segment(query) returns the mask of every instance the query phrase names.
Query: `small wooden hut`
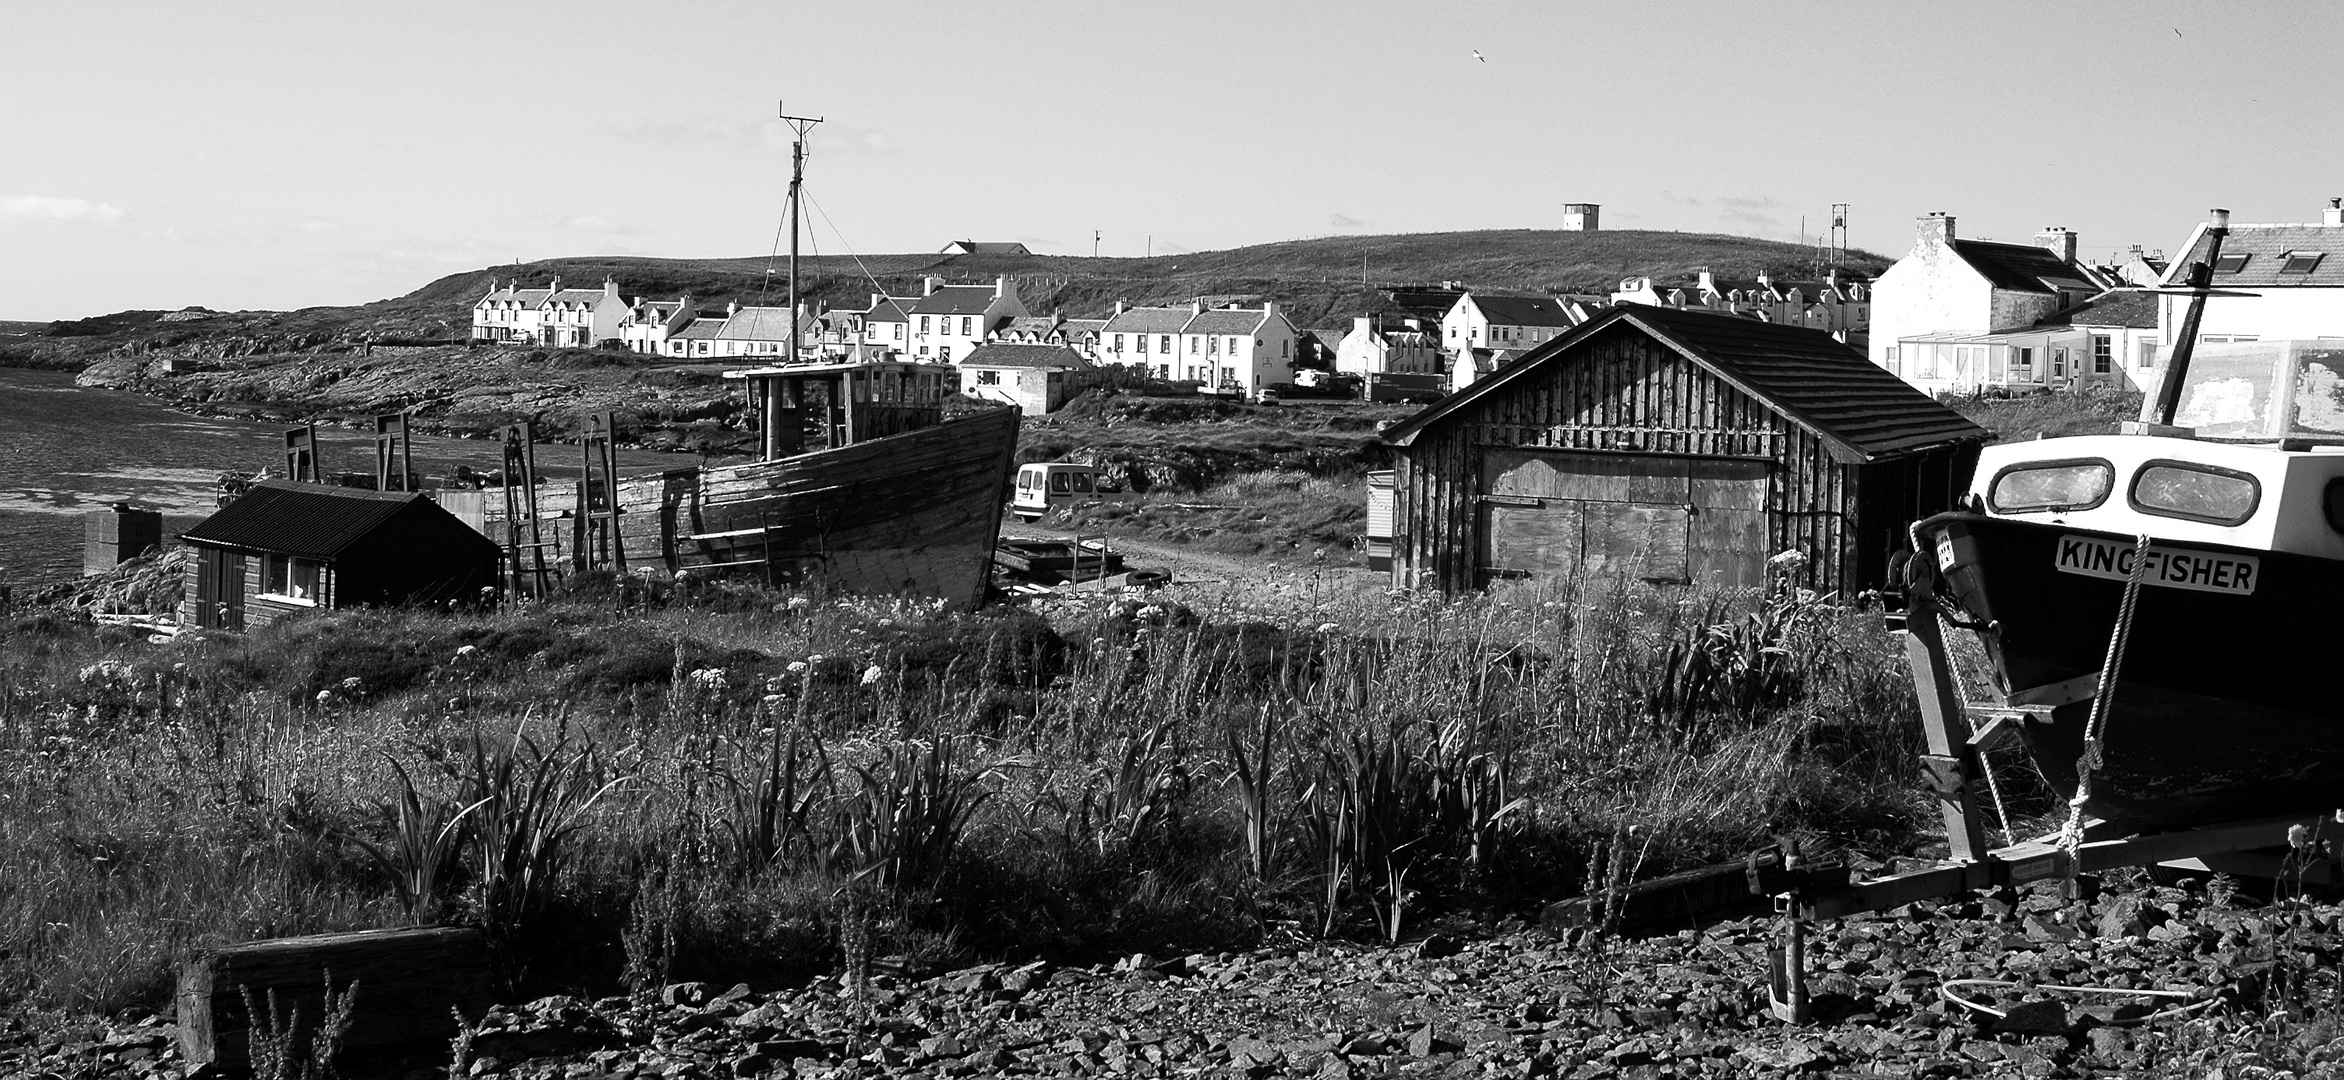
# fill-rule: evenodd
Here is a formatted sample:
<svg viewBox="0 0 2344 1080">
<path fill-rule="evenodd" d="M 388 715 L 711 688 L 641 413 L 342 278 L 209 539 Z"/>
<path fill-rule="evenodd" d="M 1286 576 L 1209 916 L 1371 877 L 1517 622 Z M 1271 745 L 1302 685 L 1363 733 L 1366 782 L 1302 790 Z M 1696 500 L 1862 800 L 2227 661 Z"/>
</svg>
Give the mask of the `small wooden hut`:
<svg viewBox="0 0 2344 1080">
<path fill-rule="evenodd" d="M 499 584 L 499 546 L 420 493 L 372 491 L 284 481 L 258 483 L 181 536 L 197 556 L 189 562 L 181 626 L 237 630 L 254 629 L 299 612 L 374 604 L 471 598 Z"/>
<path fill-rule="evenodd" d="M 1880 584 L 1910 522 L 1950 507 L 1963 489 L 1986 431 L 1883 370 L 1825 332 L 1715 314 L 1622 304 L 1384 432 L 1396 459 L 1392 572 L 1396 584 L 1452 591 L 1485 587 L 1493 580 L 1593 573 L 1633 575 L 1657 582 L 1749 586 L 1766 582 L 1768 558 L 1793 550 L 1804 555 L 1800 583 L 1849 592 Z"/>
</svg>

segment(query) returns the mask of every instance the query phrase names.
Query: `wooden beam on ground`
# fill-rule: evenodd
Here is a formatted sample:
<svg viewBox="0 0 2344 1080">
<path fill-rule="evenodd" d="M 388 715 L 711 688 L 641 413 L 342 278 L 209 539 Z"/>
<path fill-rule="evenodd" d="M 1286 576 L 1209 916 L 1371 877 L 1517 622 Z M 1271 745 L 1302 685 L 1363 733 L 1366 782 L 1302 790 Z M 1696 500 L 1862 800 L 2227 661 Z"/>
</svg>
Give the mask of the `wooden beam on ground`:
<svg viewBox="0 0 2344 1080">
<path fill-rule="evenodd" d="M 477 1021 L 490 1002 L 486 942 L 478 930 L 454 928 L 414 928 L 341 933 L 254 941 L 227 947 L 185 963 L 179 975 L 177 1001 L 179 1044 L 190 1063 L 209 1063 L 221 1072 L 242 1073 L 250 1069 L 248 1036 L 254 1019 L 245 1011 L 244 990 L 265 1014 L 272 989 L 282 1016 L 292 1017 L 298 1009 L 297 1039 L 304 1053 L 324 1007 L 323 997 L 329 969 L 336 994 L 356 983 L 351 1029 L 341 1044 L 346 1051 L 446 1041 L 457 1031 L 452 1008 Z"/>
</svg>

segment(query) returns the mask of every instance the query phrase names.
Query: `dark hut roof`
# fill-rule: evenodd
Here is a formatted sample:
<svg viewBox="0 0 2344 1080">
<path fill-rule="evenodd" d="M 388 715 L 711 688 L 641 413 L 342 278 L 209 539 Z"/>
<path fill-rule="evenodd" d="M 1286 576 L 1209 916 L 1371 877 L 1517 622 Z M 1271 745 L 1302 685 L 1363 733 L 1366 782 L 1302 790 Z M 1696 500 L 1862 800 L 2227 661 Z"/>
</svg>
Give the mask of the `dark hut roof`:
<svg viewBox="0 0 2344 1080">
<path fill-rule="evenodd" d="M 1957 254 L 1999 289 L 2052 294 L 2064 288 L 2098 291 L 2100 287 L 2086 272 L 2042 248 L 2025 245 L 1975 240 L 1955 239 L 1952 245 Z"/>
<path fill-rule="evenodd" d="M 1841 461 L 1865 461 L 1896 456 L 1947 443 L 1985 440 L 1987 431 L 1924 394 L 1824 332 L 1717 314 L 1622 304 L 1540 347 L 1384 432 L 1384 442 L 1407 446 L 1420 432 L 1468 409 L 1546 364 L 1561 360 L 1581 343 L 1623 322 L 1653 337 L 1715 375 L 1822 437 Z"/>
<path fill-rule="evenodd" d="M 183 539 L 233 547 L 321 559 L 332 558 L 417 502 L 430 502 L 422 493 L 382 492 L 285 481 L 268 481 L 258 484 L 184 534 Z"/>
</svg>

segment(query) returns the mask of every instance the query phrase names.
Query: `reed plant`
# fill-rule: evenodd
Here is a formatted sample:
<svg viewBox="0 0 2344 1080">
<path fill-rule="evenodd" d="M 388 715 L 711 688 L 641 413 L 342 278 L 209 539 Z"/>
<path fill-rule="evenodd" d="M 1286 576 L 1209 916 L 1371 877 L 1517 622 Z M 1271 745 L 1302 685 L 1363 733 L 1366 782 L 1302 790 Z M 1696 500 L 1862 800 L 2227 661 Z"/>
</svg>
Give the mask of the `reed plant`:
<svg viewBox="0 0 2344 1080">
<path fill-rule="evenodd" d="M 1323 932 L 1405 936 L 1442 910 L 1519 908 L 1580 889 L 1590 855 L 1636 827 L 1624 864 L 1648 873 L 1734 856 L 1780 832 L 1896 846 L 1928 809 L 1909 790 L 1912 710 L 1894 645 L 1868 616 L 1834 600 L 1569 582 L 1451 600 L 1362 586 L 1304 561 L 1247 590 L 1176 589 L 1142 598 L 1072 597 L 1009 613 L 954 613 L 921 602 L 675 586 L 609 588 L 486 612 L 332 612 L 238 638 L 193 634 L 161 647 L 56 618 L 0 624 L 0 999 L 108 1009 L 160 999 L 177 956 L 229 940 L 457 917 L 489 927 L 569 985 L 613 982 L 637 953 L 640 979 L 805 971 L 835 963 L 842 947 L 958 959 L 1048 944 L 1064 951 L 1136 937 L 1238 945 L 1265 926 L 1309 919 Z M 1723 625 L 1712 674 L 1690 675 L 1682 657 Z"/>
</svg>

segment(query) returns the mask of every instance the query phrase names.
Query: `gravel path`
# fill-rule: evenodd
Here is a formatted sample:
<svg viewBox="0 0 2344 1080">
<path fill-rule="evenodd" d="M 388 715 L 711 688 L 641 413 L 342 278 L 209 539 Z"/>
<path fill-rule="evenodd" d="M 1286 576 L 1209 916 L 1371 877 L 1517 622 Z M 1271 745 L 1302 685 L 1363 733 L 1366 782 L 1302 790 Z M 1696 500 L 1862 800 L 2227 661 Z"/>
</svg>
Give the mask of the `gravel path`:
<svg viewBox="0 0 2344 1080">
<path fill-rule="evenodd" d="M 1792 1028 L 1767 1015 L 1762 984 L 1771 921 L 1747 920 L 1604 948 L 1521 930 L 1464 942 L 1437 936 L 1399 947 L 1293 942 L 1239 954 L 1137 955 L 1099 966 L 992 965 L 932 976 L 902 971 L 873 975 L 868 1025 L 853 1025 L 851 1000 L 834 977 L 774 993 L 687 983 L 666 987 L 655 1002 L 553 998 L 492 1012 L 472 1042 L 465 1072 L 478 1077 L 940 1077 L 1012 1075 L 1130 1077 L 1526 1077 L 2029 1076 L 2326 1076 L 2344 1056 L 2334 1023 L 2277 1020 L 2289 1004 L 2336 1003 L 2337 907 L 2237 908 L 2192 891 L 2147 887 L 2086 902 L 2064 902 L 2051 890 L 1948 902 L 1817 926 L 1809 953 L 1817 1021 Z M 157 1018 L 64 1031 L 0 1033 L 0 1074 L 13 1076 L 186 1075 Z M 1943 1000 L 1946 979 L 2177 990 L 2166 999 L 2003 991 L 2001 1020 Z M 445 1076 L 446 1052 L 397 1061 L 349 1062 L 353 1078 Z M 2187 1015 L 2142 1021 L 2145 1013 L 2186 1003 Z"/>
</svg>

